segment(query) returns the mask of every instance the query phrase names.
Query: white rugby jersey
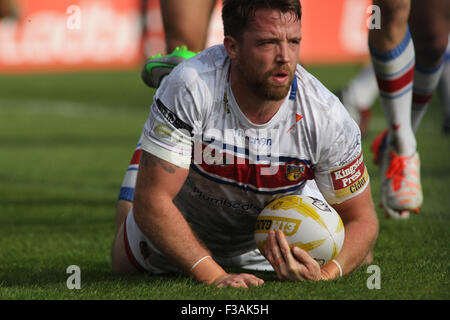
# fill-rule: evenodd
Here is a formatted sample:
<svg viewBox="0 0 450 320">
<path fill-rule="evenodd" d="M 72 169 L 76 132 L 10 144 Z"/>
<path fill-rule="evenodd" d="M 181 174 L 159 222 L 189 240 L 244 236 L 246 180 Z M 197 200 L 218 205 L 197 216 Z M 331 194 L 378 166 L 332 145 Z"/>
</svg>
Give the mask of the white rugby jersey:
<svg viewBox="0 0 450 320">
<path fill-rule="evenodd" d="M 362 158 L 359 128 L 336 97 L 301 66 L 297 66 L 291 91 L 276 114 L 266 124 L 255 124 L 248 120 L 236 102 L 230 87 L 228 74 L 230 61 L 223 46 L 219 45 L 210 48 L 177 66 L 164 81 L 163 85 L 157 90 L 144 130 L 142 149 L 176 165 L 190 170 L 188 178 L 174 201 L 197 235 L 215 255 L 224 256 L 235 255 L 255 248 L 253 230 L 256 218 L 265 205 L 274 199 L 289 194 L 301 194 L 308 180 L 314 180 L 325 199 L 331 204 L 338 203 L 351 198 L 363 191 L 368 184 L 368 174 Z"/>
</svg>

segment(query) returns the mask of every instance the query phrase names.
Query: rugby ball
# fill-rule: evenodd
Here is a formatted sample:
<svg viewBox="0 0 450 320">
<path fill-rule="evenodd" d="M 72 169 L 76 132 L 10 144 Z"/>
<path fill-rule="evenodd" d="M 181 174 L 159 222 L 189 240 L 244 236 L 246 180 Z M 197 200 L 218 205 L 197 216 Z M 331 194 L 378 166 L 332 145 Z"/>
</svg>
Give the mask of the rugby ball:
<svg viewBox="0 0 450 320">
<path fill-rule="evenodd" d="M 292 195 L 279 198 L 273 201 L 266 206 L 259 215 L 255 225 L 254 234 L 257 247 L 263 255 L 267 236 L 270 230 L 282 230 L 284 233 L 291 247 L 297 246 L 306 251 L 322 266 L 337 256 L 341 249 L 344 241 L 345 232 L 343 223 L 338 213 L 328 204 L 321 200 L 306 196 Z"/>
</svg>

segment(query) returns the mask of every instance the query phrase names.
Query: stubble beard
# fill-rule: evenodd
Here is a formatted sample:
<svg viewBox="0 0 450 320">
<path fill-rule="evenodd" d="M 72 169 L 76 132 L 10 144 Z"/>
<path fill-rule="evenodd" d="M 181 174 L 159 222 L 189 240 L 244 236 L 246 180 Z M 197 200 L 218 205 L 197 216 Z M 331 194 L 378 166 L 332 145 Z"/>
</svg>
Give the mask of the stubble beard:
<svg viewBox="0 0 450 320">
<path fill-rule="evenodd" d="M 240 65 L 241 73 L 247 85 L 255 94 L 255 95 L 264 100 L 273 101 L 280 101 L 284 99 L 288 94 L 290 90 L 292 84 L 293 78 L 293 71 L 287 65 L 281 66 L 278 68 L 270 70 L 261 75 L 255 70 L 244 64 L 245 65 Z M 288 72 L 288 81 L 284 84 L 277 84 L 271 79 L 273 75 L 281 71 Z"/>
</svg>

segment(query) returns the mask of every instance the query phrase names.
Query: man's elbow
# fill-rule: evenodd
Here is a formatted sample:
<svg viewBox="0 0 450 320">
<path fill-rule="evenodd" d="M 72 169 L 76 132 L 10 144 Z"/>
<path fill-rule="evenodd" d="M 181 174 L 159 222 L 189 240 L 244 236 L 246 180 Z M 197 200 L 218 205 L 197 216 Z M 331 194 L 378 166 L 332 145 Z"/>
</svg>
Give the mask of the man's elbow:
<svg viewBox="0 0 450 320">
<path fill-rule="evenodd" d="M 172 202 L 172 199 L 170 197 L 166 196 L 153 192 L 150 194 L 136 189 L 134 197 L 133 212 L 135 220 L 138 226 L 140 226 L 146 223 L 150 220 L 158 217 L 158 215 L 163 213 L 167 202 Z"/>
<path fill-rule="evenodd" d="M 151 212 L 155 211 L 154 208 L 156 202 L 152 198 L 152 197 L 136 188 L 134 197 L 133 210 L 134 217 L 136 222 L 139 227 L 148 220 L 151 216 Z"/>
</svg>

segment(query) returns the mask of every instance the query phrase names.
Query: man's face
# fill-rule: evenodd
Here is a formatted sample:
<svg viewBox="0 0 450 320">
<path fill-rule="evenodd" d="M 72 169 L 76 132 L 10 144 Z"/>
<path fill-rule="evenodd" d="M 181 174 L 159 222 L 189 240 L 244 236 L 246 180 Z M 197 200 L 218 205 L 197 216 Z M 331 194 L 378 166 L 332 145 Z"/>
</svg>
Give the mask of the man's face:
<svg viewBox="0 0 450 320">
<path fill-rule="evenodd" d="M 243 34 L 241 39 L 238 43 L 239 48 L 236 61 L 236 65 L 240 75 L 253 92 L 265 100 L 278 101 L 284 99 L 289 92 L 298 60 L 299 48 L 301 37 L 301 24 L 292 13 L 283 14 L 278 11 L 265 9 L 256 11 L 254 18 L 250 23 L 248 28 Z"/>
</svg>

